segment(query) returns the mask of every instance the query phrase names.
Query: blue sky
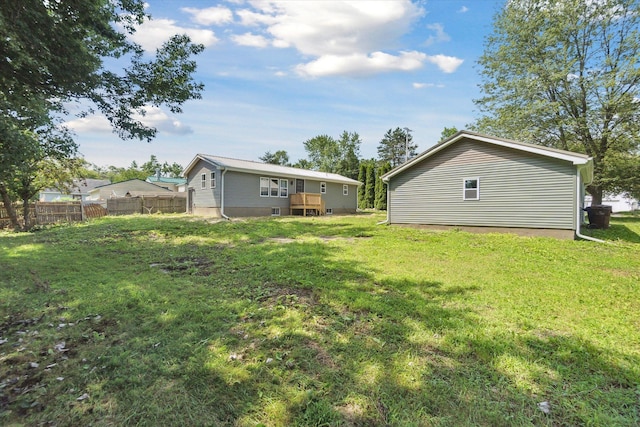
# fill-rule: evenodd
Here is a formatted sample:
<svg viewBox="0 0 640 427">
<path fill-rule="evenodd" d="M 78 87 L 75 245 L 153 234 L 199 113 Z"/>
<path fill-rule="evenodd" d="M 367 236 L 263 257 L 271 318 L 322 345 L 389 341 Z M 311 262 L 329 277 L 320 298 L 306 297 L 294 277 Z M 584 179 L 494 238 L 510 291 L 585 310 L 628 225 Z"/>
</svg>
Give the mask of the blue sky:
<svg viewBox="0 0 640 427">
<path fill-rule="evenodd" d="M 193 40 L 207 47 L 197 58 L 198 68 L 196 79 L 205 85 L 202 99 L 186 102 L 183 114 L 173 115 L 167 110 L 148 108 L 145 120 L 160 130 L 152 143 L 119 140 L 100 116 L 69 120 L 68 125 L 75 131 L 81 154 L 92 164 L 127 166 L 134 160 L 141 164 L 154 153 L 160 162 L 176 162 L 185 166 L 198 152 L 255 161 L 267 151 L 286 150 L 292 162 L 306 157 L 303 141 L 324 134 L 337 138 L 344 131 L 357 132 L 362 139 L 361 154 L 363 158 L 377 157 L 377 145 L 388 129 L 409 127 L 420 152 L 437 142 L 444 127 L 463 129 L 478 116 L 472 99 L 479 97 L 477 59 L 482 54 L 485 38 L 490 32 L 494 15 L 503 4 L 503 0 L 351 1 L 312 0 L 260 1 L 149 0 L 147 11 L 153 18 L 140 27 L 133 38 L 151 53 L 174 33 L 187 33 Z"/>
</svg>

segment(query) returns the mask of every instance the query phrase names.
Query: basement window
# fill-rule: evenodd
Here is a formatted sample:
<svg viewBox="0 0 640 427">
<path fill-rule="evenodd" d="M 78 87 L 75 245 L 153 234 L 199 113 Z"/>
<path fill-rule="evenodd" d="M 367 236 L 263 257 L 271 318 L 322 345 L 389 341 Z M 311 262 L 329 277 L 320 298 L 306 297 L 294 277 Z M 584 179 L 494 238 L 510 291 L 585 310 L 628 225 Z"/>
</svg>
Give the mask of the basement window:
<svg viewBox="0 0 640 427">
<path fill-rule="evenodd" d="M 480 180 L 478 176 L 474 178 L 464 178 L 463 196 L 463 200 L 479 200 L 479 184 Z"/>
<path fill-rule="evenodd" d="M 326 214 L 328 215 L 332 215 L 333 213 L 333 212 L 332 208 L 326 208 Z"/>
<path fill-rule="evenodd" d="M 271 216 L 280 216 L 280 207 L 272 207 L 271 210 Z"/>
</svg>

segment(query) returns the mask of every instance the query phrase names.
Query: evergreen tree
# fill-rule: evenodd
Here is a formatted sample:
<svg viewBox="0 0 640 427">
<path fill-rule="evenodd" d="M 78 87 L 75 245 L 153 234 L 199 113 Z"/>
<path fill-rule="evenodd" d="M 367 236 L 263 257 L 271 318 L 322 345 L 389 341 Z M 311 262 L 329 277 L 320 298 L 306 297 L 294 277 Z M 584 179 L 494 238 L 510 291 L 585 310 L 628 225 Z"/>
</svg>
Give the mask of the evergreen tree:
<svg viewBox="0 0 640 427">
<path fill-rule="evenodd" d="M 398 127 L 395 130 L 389 129 L 380 142 L 378 146 L 378 152 L 379 160 L 385 162 L 389 162 L 393 168 L 407 161 L 407 152 L 409 159 L 417 154 L 417 145 L 412 142 L 413 140 L 412 135 L 406 131 Z"/>
<path fill-rule="evenodd" d="M 378 169 L 377 176 L 375 184 L 375 209 L 380 210 L 387 210 L 387 184 L 383 182 L 381 178 L 383 175 L 391 170 L 391 165 L 387 162 L 385 162 L 380 165 Z"/>
<path fill-rule="evenodd" d="M 367 162 L 364 161 L 360 163 L 358 177 L 358 181 L 364 184 L 358 187 L 358 209 L 366 209 L 366 200 L 365 193 L 366 187 L 365 183 L 366 183 Z"/>
<path fill-rule="evenodd" d="M 375 178 L 376 180 L 375 171 L 375 162 L 368 162 L 366 169 L 365 194 L 365 202 L 366 208 L 373 208 L 375 200 Z"/>
</svg>

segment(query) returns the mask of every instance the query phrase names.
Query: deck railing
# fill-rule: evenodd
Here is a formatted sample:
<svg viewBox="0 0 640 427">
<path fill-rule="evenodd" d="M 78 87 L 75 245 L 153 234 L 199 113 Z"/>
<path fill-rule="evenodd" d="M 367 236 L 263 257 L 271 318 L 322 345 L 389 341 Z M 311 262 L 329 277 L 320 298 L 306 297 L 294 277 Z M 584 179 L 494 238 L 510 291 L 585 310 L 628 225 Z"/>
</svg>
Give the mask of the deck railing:
<svg viewBox="0 0 640 427">
<path fill-rule="evenodd" d="M 321 195 L 317 193 L 306 193 L 301 193 L 290 194 L 290 214 L 293 214 L 293 209 L 299 209 L 303 211 L 303 215 L 306 216 L 309 211 L 317 215 L 325 215 L 325 205 Z"/>
</svg>

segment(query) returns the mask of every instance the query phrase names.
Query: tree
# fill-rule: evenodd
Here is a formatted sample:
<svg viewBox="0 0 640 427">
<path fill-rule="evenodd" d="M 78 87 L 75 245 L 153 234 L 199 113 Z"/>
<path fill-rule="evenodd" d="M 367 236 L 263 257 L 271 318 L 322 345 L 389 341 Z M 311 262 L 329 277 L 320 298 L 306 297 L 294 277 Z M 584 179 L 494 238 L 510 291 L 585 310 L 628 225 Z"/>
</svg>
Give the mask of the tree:
<svg viewBox="0 0 640 427">
<path fill-rule="evenodd" d="M 358 197 L 357 204 L 359 209 L 365 209 L 367 208 L 366 204 L 365 187 L 366 180 L 367 166 L 368 161 L 361 161 L 359 167 L 359 171 L 357 180 L 363 184 L 358 187 Z"/>
<path fill-rule="evenodd" d="M 165 176 L 168 176 L 172 178 L 180 178 L 182 174 L 183 169 L 182 165 L 178 164 L 179 163 L 174 162 L 171 164 L 167 163 L 169 162 L 164 162 L 162 166 L 161 171 Z"/>
<path fill-rule="evenodd" d="M 376 183 L 375 166 L 375 162 L 368 162 L 366 168 L 365 191 L 364 198 L 365 208 L 374 208 L 375 198 L 375 187 Z"/>
<path fill-rule="evenodd" d="M 378 157 L 380 161 L 390 163 L 392 167 L 398 166 L 417 154 L 417 145 L 412 143 L 413 139 L 411 134 L 404 130 L 397 127 L 395 130 L 389 129 L 380 142 L 378 146 Z"/>
<path fill-rule="evenodd" d="M 493 33 L 487 40 L 484 52 L 480 59 L 483 97 L 475 101 L 484 115 L 474 127 L 483 132 L 561 149 L 585 153 L 594 159 L 594 182 L 587 187 L 595 205 L 601 203 L 603 192 L 612 190 L 614 181 L 625 182 L 617 175 L 631 171 L 615 166 L 617 161 L 637 152 L 640 141 L 640 70 L 638 63 L 640 56 L 640 6 L 637 0 L 599 0 L 595 1 L 571 0 L 552 2 L 545 0 L 511 0 L 495 18 Z"/>
<path fill-rule="evenodd" d="M 339 150 L 338 143 L 331 137 L 327 135 L 319 135 L 308 140 L 303 143 L 309 160 L 314 170 L 326 172 L 333 172 L 337 164 L 339 157 Z"/>
<path fill-rule="evenodd" d="M 360 146 L 362 142 L 357 132 L 348 132 L 345 130 L 341 135 L 339 140 L 337 142 L 338 146 L 339 158 L 335 172 L 344 176 L 354 179 L 356 179 L 358 175 L 360 162 Z"/>
<path fill-rule="evenodd" d="M 289 161 L 289 156 L 285 150 L 279 150 L 274 153 L 268 151 L 261 157 L 258 158 L 265 163 L 286 166 L 290 166 Z"/>
<path fill-rule="evenodd" d="M 187 36 L 175 35 L 157 51 L 153 59 L 147 60 L 141 47 L 126 38 L 145 17 L 144 4 L 141 0 L 102 0 L 70 1 L 5 0 L 0 11 L 0 44 L 2 60 L 0 64 L 0 151 L 0 194 L 6 205 L 19 194 L 25 195 L 32 192 L 39 165 L 59 163 L 76 156 L 77 146 L 71 137 L 58 126 L 65 111 L 64 104 L 71 101 L 93 106 L 85 112 L 99 111 L 109 120 L 115 132 L 124 139 L 133 138 L 150 141 L 158 130 L 142 123 L 137 117 L 144 116 L 145 108 L 165 106 L 174 113 L 181 113 L 181 105 L 188 99 L 199 98 L 203 86 L 191 78 L 197 64 L 190 57 L 202 51 L 203 46 L 192 44 Z M 127 67 L 119 71 L 107 68 L 105 64 L 120 64 L 127 61 Z M 12 216 L 13 226 L 19 228 L 16 216 Z M 114 57 L 119 61 L 104 61 Z"/>
<path fill-rule="evenodd" d="M 458 132 L 458 130 L 455 126 L 450 128 L 446 127 L 445 127 L 441 133 L 441 137 L 439 142 L 442 142 L 448 139 L 454 135 Z"/>
<path fill-rule="evenodd" d="M 375 202 L 374 207 L 378 210 L 387 210 L 387 184 L 383 182 L 381 178 L 383 175 L 391 170 L 391 166 L 388 162 L 384 162 L 378 167 L 376 175 L 375 186 Z"/>
<path fill-rule="evenodd" d="M 337 173 L 355 179 L 358 173 L 359 161 L 359 152 L 361 141 L 358 133 L 344 131 L 338 141 L 327 135 L 320 135 L 308 140 L 303 143 L 311 165 L 311 169 L 332 173 Z"/>
</svg>

